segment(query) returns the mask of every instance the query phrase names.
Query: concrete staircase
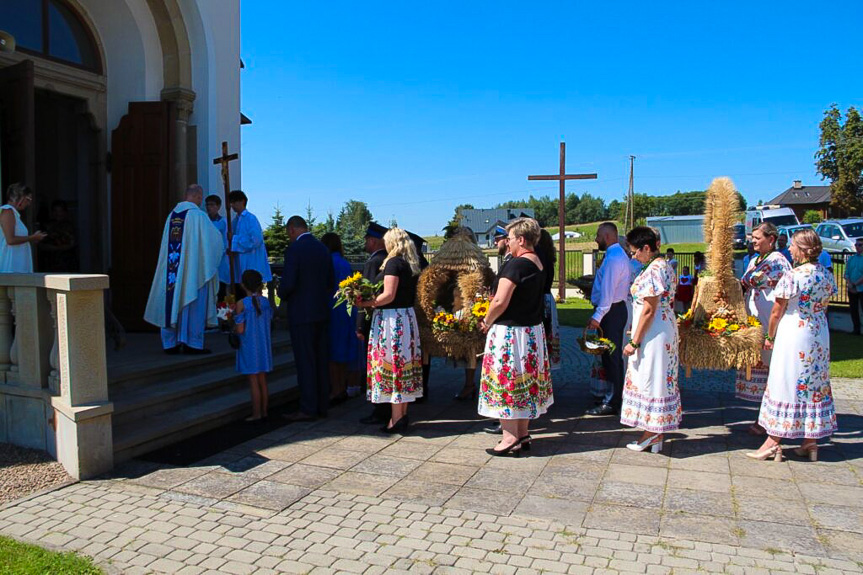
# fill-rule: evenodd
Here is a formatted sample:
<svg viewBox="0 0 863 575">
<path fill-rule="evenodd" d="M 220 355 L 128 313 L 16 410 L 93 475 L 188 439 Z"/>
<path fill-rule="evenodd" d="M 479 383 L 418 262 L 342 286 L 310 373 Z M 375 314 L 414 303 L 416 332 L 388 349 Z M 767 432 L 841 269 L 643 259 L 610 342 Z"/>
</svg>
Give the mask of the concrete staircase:
<svg viewBox="0 0 863 575">
<path fill-rule="evenodd" d="M 115 462 L 120 462 L 205 432 L 229 422 L 247 417 L 250 413 L 250 396 L 246 377 L 235 371 L 235 351 L 228 346 L 226 336 L 221 334 L 207 334 L 206 344 L 214 353 L 201 356 L 168 356 L 162 352 L 158 334 L 130 334 L 128 347 L 118 352 L 108 351 L 109 397 L 114 404 L 113 435 Z M 286 330 L 278 330 L 273 333 L 274 369 L 268 376 L 271 408 L 297 398 L 294 356 Z"/>
</svg>

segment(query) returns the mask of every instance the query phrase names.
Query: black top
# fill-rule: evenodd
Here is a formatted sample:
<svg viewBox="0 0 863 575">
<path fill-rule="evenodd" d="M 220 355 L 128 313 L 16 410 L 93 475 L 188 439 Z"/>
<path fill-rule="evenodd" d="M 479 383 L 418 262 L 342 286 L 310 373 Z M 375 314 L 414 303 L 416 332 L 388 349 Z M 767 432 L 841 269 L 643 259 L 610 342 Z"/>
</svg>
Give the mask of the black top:
<svg viewBox="0 0 863 575">
<path fill-rule="evenodd" d="M 544 251 L 538 251 L 537 254 L 543 266 L 543 271 L 545 276 L 544 287 L 544 293 L 550 293 L 554 277 L 553 270 L 554 269 L 553 254 L 543 250 Z"/>
<path fill-rule="evenodd" d="M 525 257 L 515 257 L 503 267 L 498 274 L 499 278 L 506 278 L 516 285 L 507 308 L 495 322 L 497 324 L 517 327 L 534 326 L 542 323 L 544 307 L 543 294 L 546 273 Z"/>
<path fill-rule="evenodd" d="M 378 306 L 379 309 L 385 309 L 408 308 L 414 306 L 417 284 L 417 276 L 413 276 L 410 266 L 401 256 L 396 256 L 388 260 L 383 270 L 378 275 L 375 281 L 382 281 L 385 276 L 397 276 L 399 280 L 395 297 L 389 304 Z"/>
<path fill-rule="evenodd" d="M 386 251 L 382 249 L 371 254 L 364 265 L 363 272 L 363 277 L 371 282 L 375 283 L 382 264 L 387 255 Z M 362 332 L 368 335 L 371 326 L 370 322 L 365 313 L 357 313 L 357 329 Z"/>
</svg>

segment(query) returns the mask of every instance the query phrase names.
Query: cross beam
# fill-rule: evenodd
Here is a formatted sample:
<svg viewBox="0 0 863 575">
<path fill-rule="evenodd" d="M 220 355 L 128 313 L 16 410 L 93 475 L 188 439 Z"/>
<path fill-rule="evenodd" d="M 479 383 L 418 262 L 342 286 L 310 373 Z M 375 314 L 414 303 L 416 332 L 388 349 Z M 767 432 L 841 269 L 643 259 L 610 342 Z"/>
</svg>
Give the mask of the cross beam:
<svg viewBox="0 0 863 575">
<path fill-rule="evenodd" d="M 561 300 L 565 299 L 565 211 L 565 180 L 574 180 L 597 179 L 597 173 L 585 174 L 565 174 L 565 142 L 560 142 L 560 172 L 556 175 L 528 175 L 528 181 L 559 181 L 559 207 L 558 211 L 559 219 L 559 251 L 558 264 L 559 268 L 558 289 L 558 295 Z"/>
</svg>

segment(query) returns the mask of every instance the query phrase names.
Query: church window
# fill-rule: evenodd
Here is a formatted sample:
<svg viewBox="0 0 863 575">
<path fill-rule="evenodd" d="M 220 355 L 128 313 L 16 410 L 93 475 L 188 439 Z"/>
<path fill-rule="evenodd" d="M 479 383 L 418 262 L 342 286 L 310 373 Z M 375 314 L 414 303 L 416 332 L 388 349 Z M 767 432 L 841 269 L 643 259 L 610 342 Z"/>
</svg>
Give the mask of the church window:
<svg viewBox="0 0 863 575">
<path fill-rule="evenodd" d="M 24 53 L 31 53 L 101 73 L 101 66 L 93 39 L 87 27 L 77 14 L 62 0 L 0 0 L 0 29 L 10 33 L 15 37 L 17 49 Z"/>
</svg>

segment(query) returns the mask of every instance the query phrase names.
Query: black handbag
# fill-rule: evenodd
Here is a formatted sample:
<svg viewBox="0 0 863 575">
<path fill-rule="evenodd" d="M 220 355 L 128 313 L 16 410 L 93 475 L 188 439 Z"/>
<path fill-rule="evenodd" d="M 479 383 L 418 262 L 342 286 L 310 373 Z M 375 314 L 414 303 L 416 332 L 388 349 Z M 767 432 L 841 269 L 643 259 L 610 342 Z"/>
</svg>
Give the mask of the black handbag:
<svg viewBox="0 0 863 575">
<path fill-rule="evenodd" d="M 228 335 L 228 342 L 231 348 L 235 349 L 239 349 L 241 345 L 241 340 L 238 334 L 232 331 Z"/>
</svg>

